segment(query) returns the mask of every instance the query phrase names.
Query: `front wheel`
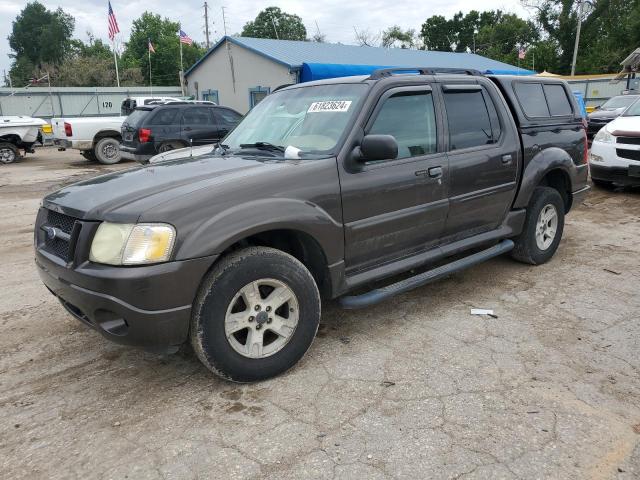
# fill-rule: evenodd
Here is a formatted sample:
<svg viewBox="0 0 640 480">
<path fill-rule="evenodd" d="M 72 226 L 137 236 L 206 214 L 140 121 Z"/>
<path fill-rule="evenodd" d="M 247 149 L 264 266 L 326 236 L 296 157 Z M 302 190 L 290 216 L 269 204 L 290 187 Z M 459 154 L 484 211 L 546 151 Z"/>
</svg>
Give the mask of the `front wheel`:
<svg viewBox="0 0 640 480">
<path fill-rule="evenodd" d="M 202 284 L 194 305 L 190 330 L 191 343 L 198 357 L 207 368 L 224 378 L 238 382 L 249 382 L 263 380 L 285 372 L 302 358 L 310 346 L 317 332 L 321 309 L 320 296 L 314 278 L 306 267 L 291 255 L 275 249 L 263 247 L 250 247 L 231 254 L 220 261 L 207 276 Z"/>
<path fill-rule="evenodd" d="M 0 143 L 0 163 L 9 164 L 15 162 L 19 157 L 19 153 L 18 148 L 14 145 L 10 143 L 2 142 L 4 143 Z"/>
<path fill-rule="evenodd" d="M 522 233 L 515 240 L 515 246 L 511 254 L 513 258 L 519 261 L 535 265 L 544 263 L 551 259 L 558 247 L 562 236 L 564 225 L 564 202 L 558 191 L 549 187 L 537 187 L 534 191 L 527 208 L 526 218 Z"/>
</svg>

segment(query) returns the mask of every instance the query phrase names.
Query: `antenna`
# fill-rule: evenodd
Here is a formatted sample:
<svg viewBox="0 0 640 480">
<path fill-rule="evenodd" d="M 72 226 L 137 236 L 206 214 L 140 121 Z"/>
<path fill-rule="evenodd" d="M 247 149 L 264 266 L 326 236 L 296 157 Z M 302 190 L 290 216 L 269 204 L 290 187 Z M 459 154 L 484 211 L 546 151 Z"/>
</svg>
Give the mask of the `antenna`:
<svg viewBox="0 0 640 480">
<path fill-rule="evenodd" d="M 208 5 L 206 1 L 205 1 L 203 6 L 204 10 L 205 31 L 206 45 L 207 49 L 211 48 L 210 47 L 209 23 L 208 16 Z"/>
</svg>

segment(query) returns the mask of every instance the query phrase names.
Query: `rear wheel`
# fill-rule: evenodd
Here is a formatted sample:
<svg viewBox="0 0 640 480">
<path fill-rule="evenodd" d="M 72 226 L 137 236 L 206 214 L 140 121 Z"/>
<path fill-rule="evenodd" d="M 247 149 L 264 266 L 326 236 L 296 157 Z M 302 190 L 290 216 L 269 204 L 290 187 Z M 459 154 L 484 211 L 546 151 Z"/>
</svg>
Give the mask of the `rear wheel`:
<svg viewBox="0 0 640 480">
<path fill-rule="evenodd" d="M 14 145 L 10 143 L 2 142 L 0 145 L 0 163 L 9 164 L 15 162 L 19 157 L 19 153 L 18 148 Z"/>
<path fill-rule="evenodd" d="M 559 192 L 553 188 L 547 187 L 536 187 L 530 200 L 522 233 L 515 240 L 515 247 L 512 251 L 512 257 L 519 261 L 535 265 L 544 263 L 551 259 L 558 247 L 562 236 L 564 224 L 564 202 Z"/>
<path fill-rule="evenodd" d="M 309 348 L 316 334 L 320 317 L 320 296 L 314 279 L 305 266 L 292 256 L 276 249 L 260 247 L 251 247 L 231 254 L 219 263 L 204 280 L 195 303 L 191 323 L 191 343 L 198 357 L 207 368 L 226 379 L 238 382 L 248 382 L 266 379 L 284 372 L 297 363 Z"/>
<path fill-rule="evenodd" d="M 106 138 L 102 138 L 96 143 L 94 151 L 97 159 L 100 163 L 109 165 L 118 163 L 121 159 L 120 150 L 120 142 L 117 138 L 107 137 Z"/>
</svg>

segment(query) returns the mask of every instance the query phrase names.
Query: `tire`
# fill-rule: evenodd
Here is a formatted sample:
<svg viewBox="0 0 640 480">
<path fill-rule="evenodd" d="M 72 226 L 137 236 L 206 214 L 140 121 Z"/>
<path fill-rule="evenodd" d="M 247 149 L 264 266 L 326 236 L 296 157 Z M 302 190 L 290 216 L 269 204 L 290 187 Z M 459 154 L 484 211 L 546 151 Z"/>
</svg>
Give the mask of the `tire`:
<svg viewBox="0 0 640 480">
<path fill-rule="evenodd" d="M 556 251 L 561 240 L 564 226 L 564 212 L 565 206 L 559 191 L 549 187 L 537 187 L 534 191 L 529 203 L 522 233 L 515 240 L 515 246 L 510 255 L 518 261 L 534 265 L 543 264 L 552 258 Z M 542 215 L 551 220 L 543 222 Z M 555 223 L 551 215 L 555 213 Z M 553 235 L 551 236 L 551 227 L 553 227 Z M 546 223 L 546 228 L 542 225 Z"/>
<path fill-rule="evenodd" d="M 96 158 L 101 164 L 110 165 L 118 163 L 121 159 L 120 148 L 120 142 L 118 139 L 109 137 L 99 139 L 95 146 L 94 151 Z"/>
<path fill-rule="evenodd" d="M 0 163 L 4 164 L 8 164 L 13 163 L 19 159 L 20 157 L 18 148 L 14 145 L 3 141 L 0 145 Z"/>
<path fill-rule="evenodd" d="M 304 265 L 291 255 L 276 249 L 263 247 L 250 247 L 230 254 L 221 260 L 204 279 L 195 301 L 191 320 L 190 337 L 193 348 L 201 362 L 214 373 L 228 380 L 236 382 L 250 382 L 268 379 L 284 372 L 296 364 L 304 355 L 312 343 L 319 325 L 321 306 L 319 291 L 311 274 Z M 277 299 L 270 295 L 277 289 L 281 298 L 289 299 L 279 307 Z M 278 336 L 273 328 L 279 328 L 282 334 Z"/>
<path fill-rule="evenodd" d="M 81 155 L 87 160 L 92 162 L 96 162 L 97 160 L 94 150 L 83 150 L 82 152 L 81 150 Z"/>
<path fill-rule="evenodd" d="M 606 189 L 611 189 L 614 187 L 613 182 L 609 181 L 592 178 L 591 179 L 593 184 L 601 188 Z"/>
</svg>

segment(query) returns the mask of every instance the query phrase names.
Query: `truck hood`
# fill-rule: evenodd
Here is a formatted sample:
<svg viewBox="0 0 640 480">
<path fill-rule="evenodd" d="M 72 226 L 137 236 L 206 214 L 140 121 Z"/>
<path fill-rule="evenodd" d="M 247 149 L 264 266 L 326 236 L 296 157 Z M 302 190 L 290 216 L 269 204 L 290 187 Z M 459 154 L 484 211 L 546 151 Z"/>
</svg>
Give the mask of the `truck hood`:
<svg viewBox="0 0 640 480">
<path fill-rule="evenodd" d="M 215 190 L 238 187 L 249 177 L 273 172 L 280 169 L 291 168 L 301 161 L 286 160 L 274 158 L 209 155 L 184 159 L 167 161 L 108 174 L 70 185 L 45 197 L 42 206 L 78 218 L 89 220 L 102 220 L 133 223 L 146 211 L 179 197 L 204 188 L 212 190 L 214 196 Z"/>
<path fill-rule="evenodd" d="M 640 137 L 640 116 L 631 116 L 625 117 L 621 116 L 608 124 L 605 128 L 612 134 L 616 136 L 629 136 Z"/>
</svg>

